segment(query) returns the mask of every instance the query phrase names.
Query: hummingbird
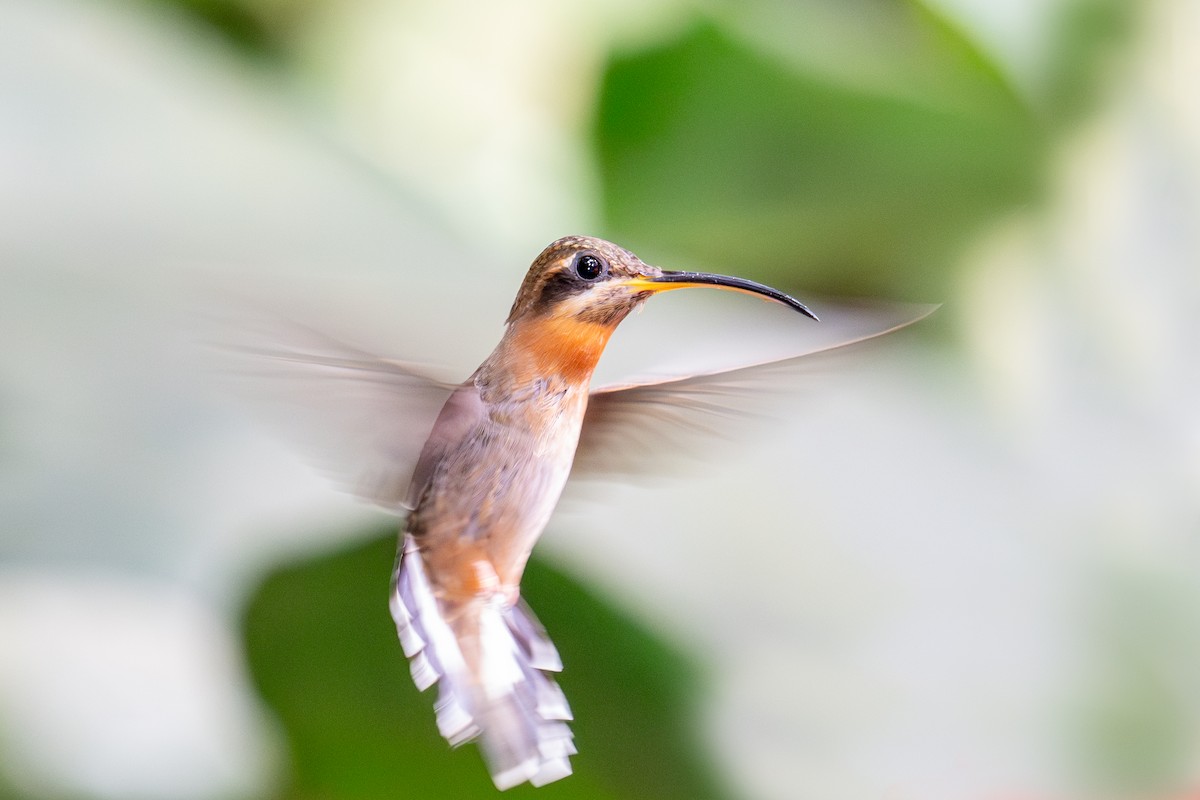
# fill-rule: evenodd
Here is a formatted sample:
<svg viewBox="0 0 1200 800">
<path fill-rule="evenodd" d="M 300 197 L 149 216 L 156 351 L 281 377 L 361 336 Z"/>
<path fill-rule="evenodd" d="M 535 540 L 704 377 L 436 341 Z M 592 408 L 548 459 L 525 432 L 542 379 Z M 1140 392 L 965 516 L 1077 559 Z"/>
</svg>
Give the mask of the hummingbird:
<svg viewBox="0 0 1200 800">
<path fill-rule="evenodd" d="M 689 287 L 713 287 L 760 295 L 816 320 L 816 315 L 793 297 L 753 281 L 707 273 L 667 271 L 646 264 L 628 250 L 596 238 L 573 236 L 554 241 L 533 261 L 509 313 L 504 334 L 494 351 L 447 399 L 418 458 L 407 497 L 412 510 L 404 523 L 389 605 L 416 683 L 422 690 L 438 682 L 437 719 L 440 731 L 453 746 L 477 738 L 497 789 L 505 789 L 526 781 L 538 786 L 569 775 L 573 747 L 569 705 L 551 675 L 563 668 L 557 651 L 520 594 L 522 572 L 564 489 L 589 413 L 592 373 L 617 325 L 655 293 Z"/>
<path fill-rule="evenodd" d="M 655 294 L 686 288 L 714 288 L 758 296 L 817 321 L 807 305 L 774 288 L 747 279 L 703 272 L 671 271 L 652 266 L 618 245 L 593 237 L 568 236 L 551 243 L 534 259 L 511 306 L 500 343 L 470 376 L 457 386 L 438 379 L 415 364 L 383 359 L 323 340 L 323 355 L 291 350 L 260 350 L 258 354 L 335 370 L 383 388 L 377 403 L 360 413 L 376 455 L 357 467 L 356 493 L 403 515 L 388 604 L 415 683 L 422 692 L 437 685 L 436 724 L 451 746 L 477 742 L 496 788 L 504 790 L 528 781 L 537 787 L 570 775 L 574 748 L 569 704 L 553 676 L 564 668 L 560 655 L 520 592 L 522 572 L 572 473 L 621 470 L 632 418 L 669 417 L 675 423 L 731 410 L 731 397 L 753 385 L 752 376 L 811 355 L 720 371 L 593 388 L 592 374 L 618 324 Z M 855 339 L 872 338 L 924 317 L 927 310 Z M 431 429 L 418 420 L 434 418 Z"/>
</svg>

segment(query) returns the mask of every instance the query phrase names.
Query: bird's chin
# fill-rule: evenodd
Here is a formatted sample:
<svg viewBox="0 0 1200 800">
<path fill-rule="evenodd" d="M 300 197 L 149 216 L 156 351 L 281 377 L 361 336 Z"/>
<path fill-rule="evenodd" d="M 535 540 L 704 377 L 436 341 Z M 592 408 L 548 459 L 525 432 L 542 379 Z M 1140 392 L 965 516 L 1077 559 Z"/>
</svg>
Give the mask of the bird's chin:
<svg viewBox="0 0 1200 800">
<path fill-rule="evenodd" d="M 653 296 L 653 293 L 643 291 L 632 295 L 628 303 L 628 308 L 626 312 L 626 316 L 633 312 L 640 312 L 643 308 L 648 300 Z"/>
<path fill-rule="evenodd" d="M 641 306 L 650 296 L 650 292 L 631 292 L 623 288 L 599 298 L 593 296 L 588 298 L 588 302 L 580 303 L 573 308 L 565 309 L 569 311 L 569 316 L 582 323 L 614 328 L 633 311 Z"/>
</svg>

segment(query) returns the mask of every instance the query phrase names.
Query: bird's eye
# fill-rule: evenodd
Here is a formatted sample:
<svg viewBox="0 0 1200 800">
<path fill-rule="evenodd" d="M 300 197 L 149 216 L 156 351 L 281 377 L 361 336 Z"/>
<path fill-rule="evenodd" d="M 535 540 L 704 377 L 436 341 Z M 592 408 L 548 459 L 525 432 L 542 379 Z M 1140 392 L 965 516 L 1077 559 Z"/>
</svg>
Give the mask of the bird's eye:
<svg viewBox="0 0 1200 800">
<path fill-rule="evenodd" d="M 581 278 L 588 281 L 593 281 L 600 277 L 605 271 L 605 263 L 598 257 L 592 254 L 582 254 L 576 259 L 575 266 L 575 272 Z"/>
</svg>

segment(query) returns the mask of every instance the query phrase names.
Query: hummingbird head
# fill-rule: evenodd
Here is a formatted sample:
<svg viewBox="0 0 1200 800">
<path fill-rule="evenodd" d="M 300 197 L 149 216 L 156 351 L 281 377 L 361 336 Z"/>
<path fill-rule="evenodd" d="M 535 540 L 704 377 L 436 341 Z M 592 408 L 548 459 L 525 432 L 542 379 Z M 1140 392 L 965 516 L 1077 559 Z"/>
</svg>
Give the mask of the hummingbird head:
<svg viewBox="0 0 1200 800">
<path fill-rule="evenodd" d="M 779 291 L 753 281 L 709 273 L 669 271 L 645 264 L 634 254 L 612 243 L 592 237 L 568 236 L 553 242 L 533 261 L 506 321 L 510 323 L 526 318 L 550 318 L 613 329 L 631 312 L 655 293 L 680 288 L 708 286 L 752 294 L 779 302 L 816 320 L 815 315 L 802 303 Z"/>
<path fill-rule="evenodd" d="M 518 383 L 552 374 L 586 385 L 614 329 L 632 311 L 657 292 L 686 287 L 707 286 L 744 292 L 775 300 L 815 319 L 815 315 L 797 300 L 769 287 L 747 280 L 706 273 L 666 271 L 643 263 L 638 257 L 618 246 L 596 238 L 573 236 L 554 241 L 534 261 L 520 289 L 507 319 L 508 330 L 490 361 L 483 368 L 492 381 L 501 374 Z"/>
</svg>

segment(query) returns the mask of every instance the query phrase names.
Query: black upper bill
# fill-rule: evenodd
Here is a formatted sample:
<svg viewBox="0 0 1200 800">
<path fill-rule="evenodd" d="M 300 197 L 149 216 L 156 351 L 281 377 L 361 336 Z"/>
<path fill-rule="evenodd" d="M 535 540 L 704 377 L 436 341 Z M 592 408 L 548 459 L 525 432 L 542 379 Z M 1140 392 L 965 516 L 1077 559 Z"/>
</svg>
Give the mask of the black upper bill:
<svg viewBox="0 0 1200 800">
<path fill-rule="evenodd" d="M 711 286 L 739 291 L 768 298 L 787 306 L 813 319 L 819 321 L 817 316 L 805 305 L 791 296 L 765 285 L 750 280 L 717 274 L 683 271 L 664 271 L 661 275 L 646 279 L 648 282 L 660 284 L 677 284 L 679 289 L 685 286 Z"/>
</svg>

